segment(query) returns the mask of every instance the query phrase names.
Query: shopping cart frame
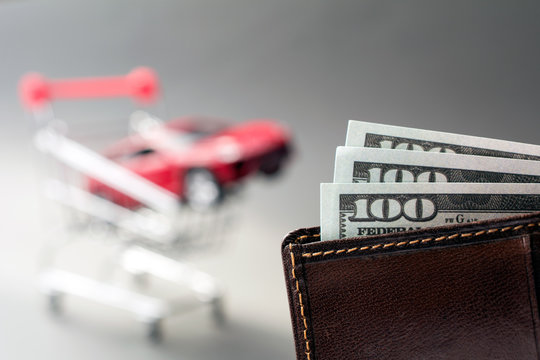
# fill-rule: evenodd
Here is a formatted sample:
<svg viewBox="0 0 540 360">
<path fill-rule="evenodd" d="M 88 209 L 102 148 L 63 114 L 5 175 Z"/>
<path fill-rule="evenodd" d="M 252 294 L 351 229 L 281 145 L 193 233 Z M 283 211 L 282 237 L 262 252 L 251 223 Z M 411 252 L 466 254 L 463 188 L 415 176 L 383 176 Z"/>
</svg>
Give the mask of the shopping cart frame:
<svg viewBox="0 0 540 360">
<path fill-rule="evenodd" d="M 130 97 L 137 103 L 145 106 L 153 103 L 159 98 L 159 84 L 155 72 L 148 68 L 138 68 L 126 75 L 95 78 L 61 79 L 48 79 L 36 73 L 26 75 L 20 82 L 19 93 L 22 103 L 34 120 L 36 127 L 34 142 L 36 149 L 64 168 L 69 168 L 87 177 L 91 177 L 131 197 L 151 211 L 151 216 L 117 205 L 67 181 L 61 176 L 45 181 L 44 192 L 46 197 L 72 210 L 106 223 L 116 230 L 121 230 L 125 237 L 116 239 L 122 244 L 115 263 L 137 280 L 150 275 L 190 290 L 195 296 L 195 305 L 211 305 L 213 319 L 219 324 L 224 323 L 223 288 L 217 279 L 178 259 L 164 254 L 160 249 L 176 246 L 184 238 L 175 225 L 176 221 L 183 211 L 189 211 L 182 207 L 179 197 L 119 165 L 69 137 L 58 129 L 52 106 L 53 101 L 102 98 Z M 153 297 L 100 280 L 56 268 L 53 260 L 39 273 L 39 285 L 42 292 L 47 296 L 50 310 L 56 314 L 62 311 L 62 298 L 67 295 L 81 297 L 98 303 L 128 311 L 147 326 L 147 337 L 154 342 L 162 341 L 162 323 L 165 318 L 192 309 L 185 306 L 177 306 L 173 301 L 158 297 Z M 73 230 L 66 223 L 62 230 L 71 237 Z M 52 260 L 58 249 L 53 247 L 47 250 Z"/>
</svg>

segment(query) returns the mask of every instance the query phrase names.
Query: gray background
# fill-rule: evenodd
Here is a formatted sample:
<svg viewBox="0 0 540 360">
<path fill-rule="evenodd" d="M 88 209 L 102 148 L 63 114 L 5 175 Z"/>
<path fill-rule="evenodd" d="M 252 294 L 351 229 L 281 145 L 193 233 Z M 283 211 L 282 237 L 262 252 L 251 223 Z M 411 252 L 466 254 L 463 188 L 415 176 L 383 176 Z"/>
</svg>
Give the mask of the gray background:
<svg viewBox="0 0 540 360">
<path fill-rule="evenodd" d="M 0 130 L 2 247 L 0 251 L 0 358 L 13 359 L 293 359 L 294 352 L 279 252 L 280 239 L 291 229 L 318 224 L 318 183 L 331 181 L 335 147 L 344 143 L 347 119 L 354 119 L 537 143 L 540 85 L 540 3 L 536 1 L 322 1 L 316 0 L 238 1 L 177 1 L 0 1 Z M 214 329 L 204 309 L 166 322 L 167 341 L 156 347 L 143 342 L 143 329 L 127 314 L 82 301 L 70 301 L 65 317 L 56 320 L 47 315 L 43 299 L 35 288 L 37 251 L 43 240 L 44 229 L 56 225 L 42 222 L 30 147 L 31 127 L 18 102 L 16 88 L 19 77 L 31 69 L 52 77 L 122 74 L 139 65 L 153 66 L 160 75 L 166 106 L 158 109 L 160 115 L 206 114 L 239 120 L 270 116 L 288 124 L 294 133 L 298 152 L 286 174 L 275 182 L 255 180 L 245 189 L 241 212 L 229 244 L 222 253 L 191 259 L 226 283 L 229 324 L 224 330 Z M 110 132 L 125 124 L 127 102 L 107 102 L 59 106 L 58 113 L 84 136 L 99 128 Z M 93 253 L 74 254 L 76 261 L 94 263 Z"/>
</svg>

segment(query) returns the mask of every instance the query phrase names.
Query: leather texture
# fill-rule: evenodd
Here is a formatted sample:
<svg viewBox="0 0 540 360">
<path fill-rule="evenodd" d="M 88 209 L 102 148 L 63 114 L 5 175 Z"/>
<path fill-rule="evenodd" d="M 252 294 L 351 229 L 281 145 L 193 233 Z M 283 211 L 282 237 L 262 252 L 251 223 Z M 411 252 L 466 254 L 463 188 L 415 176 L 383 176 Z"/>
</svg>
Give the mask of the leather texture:
<svg viewBox="0 0 540 360">
<path fill-rule="evenodd" d="M 540 213 L 455 226 L 441 227 L 374 237 L 356 238 L 319 242 L 319 228 L 300 229 L 289 234 L 283 242 L 282 251 L 297 356 L 298 360 L 353 359 L 539 359 L 539 324 L 538 305 L 540 282 Z"/>
</svg>

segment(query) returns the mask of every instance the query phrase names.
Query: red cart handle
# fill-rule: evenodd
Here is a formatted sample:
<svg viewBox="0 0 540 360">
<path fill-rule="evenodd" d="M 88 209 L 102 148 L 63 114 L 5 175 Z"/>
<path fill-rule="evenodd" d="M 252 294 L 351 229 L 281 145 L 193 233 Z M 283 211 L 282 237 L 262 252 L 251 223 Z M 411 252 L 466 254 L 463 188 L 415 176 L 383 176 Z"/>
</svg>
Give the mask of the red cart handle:
<svg viewBox="0 0 540 360">
<path fill-rule="evenodd" d="M 98 77 L 90 78 L 66 79 L 48 79 L 37 73 L 30 73 L 26 75 L 20 80 L 19 87 L 19 95 L 22 102 L 25 107 L 30 110 L 35 110 L 56 99 L 76 99 L 108 97 L 131 97 L 136 101 L 143 104 L 149 104 L 154 102 L 157 98 L 159 94 L 159 83 L 157 75 L 152 69 L 145 67 L 140 67 L 133 70 L 128 74 L 124 76 Z"/>
</svg>

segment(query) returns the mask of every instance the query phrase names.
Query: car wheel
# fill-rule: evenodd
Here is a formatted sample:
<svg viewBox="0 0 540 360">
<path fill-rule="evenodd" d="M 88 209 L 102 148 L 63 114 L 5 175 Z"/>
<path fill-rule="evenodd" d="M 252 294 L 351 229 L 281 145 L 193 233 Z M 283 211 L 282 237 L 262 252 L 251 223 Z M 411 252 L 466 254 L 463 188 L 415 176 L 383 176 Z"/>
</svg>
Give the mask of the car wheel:
<svg viewBox="0 0 540 360">
<path fill-rule="evenodd" d="M 276 175 L 280 173 L 283 164 L 289 153 L 288 148 L 286 147 L 282 147 L 266 155 L 261 159 L 261 164 L 259 170 L 262 173 L 269 176 Z"/>
<path fill-rule="evenodd" d="M 223 198 L 223 189 L 212 172 L 206 169 L 193 169 L 188 171 L 185 178 L 184 195 L 185 200 L 194 210 L 205 210 L 220 203 Z"/>
</svg>

